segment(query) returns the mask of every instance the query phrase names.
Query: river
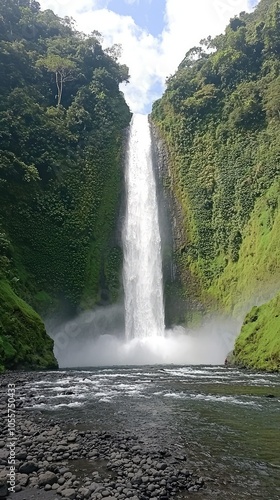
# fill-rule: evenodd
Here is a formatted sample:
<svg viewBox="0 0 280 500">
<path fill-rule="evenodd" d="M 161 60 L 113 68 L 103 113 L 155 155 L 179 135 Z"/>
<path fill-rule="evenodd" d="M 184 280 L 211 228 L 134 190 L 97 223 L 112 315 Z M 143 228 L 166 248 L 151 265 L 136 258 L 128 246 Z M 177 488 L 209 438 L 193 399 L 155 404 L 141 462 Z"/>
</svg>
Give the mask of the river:
<svg viewBox="0 0 280 500">
<path fill-rule="evenodd" d="M 54 415 L 56 419 L 91 429 L 134 432 L 147 446 L 163 446 L 172 448 L 173 452 L 186 457 L 186 464 L 196 474 L 204 478 L 207 488 L 195 494 L 197 498 L 226 499 L 258 499 L 275 500 L 280 498 L 280 430 L 279 421 L 280 399 L 280 375 L 251 372 L 220 366 L 191 366 L 159 366 L 110 367 L 38 373 L 27 383 L 26 397 L 23 401 L 23 407 L 30 410 L 39 409 L 45 416 Z"/>
</svg>

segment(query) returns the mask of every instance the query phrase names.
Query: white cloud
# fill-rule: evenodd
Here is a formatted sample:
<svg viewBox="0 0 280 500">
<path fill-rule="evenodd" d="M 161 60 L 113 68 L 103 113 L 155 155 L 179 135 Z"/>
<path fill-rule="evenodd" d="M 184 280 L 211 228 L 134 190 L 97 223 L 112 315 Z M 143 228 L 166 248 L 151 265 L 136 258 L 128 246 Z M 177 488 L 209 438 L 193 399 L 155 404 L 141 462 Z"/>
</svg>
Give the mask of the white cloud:
<svg viewBox="0 0 280 500">
<path fill-rule="evenodd" d="M 200 39 L 218 34 L 223 31 L 230 18 L 244 10 L 250 10 L 250 0 L 165 0 L 165 29 L 159 37 L 155 37 L 136 25 L 132 17 L 119 15 L 109 10 L 110 0 L 81 0 L 77 3 L 71 0 L 41 0 L 42 8 L 50 8 L 57 14 L 61 16 L 72 16 L 77 22 L 78 29 L 87 33 L 97 30 L 103 34 L 105 47 L 117 43 L 121 43 L 123 48 L 121 62 L 128 65 L 131 77 L 130 84 L 121 87 L 133 112 L 143 112 L 150 108 L 151 102 L 160 95 L 153 95 L 152 87 L 159 81 L 163 89 L 165 78 L 174 72 L 189 48 L 199 43 Z M 152 0 L 158 3 L 159 0 Z"/>
<path fill-rule="evenodd" d="M 214 36 L 224 31 L 226 25 L 230 18 L 244 10 L 250 10 L 249 5 L 249 0 L 196 0 L 192 1 L 188 0 L 166 0 L 166 20 L 167 26 L 163 33 L 161 46 L 162 50 L 162 56 L 161 67 L 162 75 L 167 75 L 174 72 L 176 68 L 183 58 L 188 49 L 195 45 L 198 45 L 200 40 L 207 37 L 209 35 Z"/>
</svg>

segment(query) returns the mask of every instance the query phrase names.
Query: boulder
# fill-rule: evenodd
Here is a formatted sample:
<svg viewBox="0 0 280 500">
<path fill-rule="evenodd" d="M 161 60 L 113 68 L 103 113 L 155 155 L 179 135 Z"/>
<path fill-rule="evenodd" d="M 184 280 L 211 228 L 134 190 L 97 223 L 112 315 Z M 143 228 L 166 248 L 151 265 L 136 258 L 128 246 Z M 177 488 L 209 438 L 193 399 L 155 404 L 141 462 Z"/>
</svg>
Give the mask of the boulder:
<svg viewBox="0 0 280 500">
<path fill-rule="evenodd" d="M 46 485 L 52 485 L 55 483 L 57 483 L 58 479 L 57 475 L 52 472 L 48 471 L 43 474 L 40 475 L 38 481 L 39 487 L 43 487 Z"/>
<path fill-rule="evenodd" d="M 76 496 L 76 492 L 75 489 L 71 488 L 68 488 L 62 491 L 62 496 L 65 498 L 67 498 L 71 500 L 74 500 Z"/>
<path fill-rule="evenodd" d="M 35 462 L 31 461 L 27 461 L 29 462 L 25 462 L 19 469 L 19 472 L 23 474 L 30 474 L 38 470 L 38 466 Z"/>
</svg>

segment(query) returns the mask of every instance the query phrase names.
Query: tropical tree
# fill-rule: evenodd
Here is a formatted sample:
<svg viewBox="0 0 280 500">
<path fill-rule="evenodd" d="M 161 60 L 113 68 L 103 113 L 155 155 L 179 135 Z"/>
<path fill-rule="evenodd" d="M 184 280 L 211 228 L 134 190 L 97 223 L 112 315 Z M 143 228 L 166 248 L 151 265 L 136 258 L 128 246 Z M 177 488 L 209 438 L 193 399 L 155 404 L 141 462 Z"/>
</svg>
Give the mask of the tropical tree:
<svg viewBox="0 0 280 500">
<path fill-rule="evenodd" d="M 73 80 L 75 76 L 75 71 L 76 67 L 74 62 L 67 58 L 64 58 L 58 55 L 50 54 L 46 58 L 42 58 L 38 61 L 37 65 L 45 68 L 50 72 L 55 74 L 55 79 L 57 90 L 57 106 L 60 106 L 62 97 L 63 87 L 65 82 Z"/>
</svg>

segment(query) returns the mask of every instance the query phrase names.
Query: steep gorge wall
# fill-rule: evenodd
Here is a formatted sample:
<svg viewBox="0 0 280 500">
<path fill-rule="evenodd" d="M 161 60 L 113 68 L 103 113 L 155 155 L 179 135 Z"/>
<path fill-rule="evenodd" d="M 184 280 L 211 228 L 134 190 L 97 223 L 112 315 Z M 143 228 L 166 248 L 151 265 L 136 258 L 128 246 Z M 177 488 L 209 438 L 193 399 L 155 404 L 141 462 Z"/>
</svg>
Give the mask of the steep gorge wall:
<svg viewBox="0 0 280 500">
<path fill-rule="evenodd" d="M 158 130 L 154 123 L 151 121 L 152 140 L 154 156 L 155 173 L 157 181 L 157 191 L 159 211 L 159 219 L 161 235 L 164 289 L 165 305 L 165 319 L 167 327 L 184 323 L 195 322 L 205 309 L 200 299 L 200 291 L 199 280 L 190 272 L 189 268 L 180 266 L 178 255 L 180 255 L 183 244 L 187 239 L 187 234 L 186 227 L 184 223 L 184 214 L 179 200 L 176 196 L 176 191 L 172 183 L 172 168 L 167 147 Z M 183 285 L 187 282 L 187 287 Z"/>
<path fill-rule="evenodd" d="M 23 1 L 19 4 L 9 0 L 0 6 L 0 66 L 2 77 L 0 84 L 0 271 L 2 306 L 0 320 L 1 365 L 8 367 L 27 366 L 53 366 L 52 341 L 46 341 L 49 361 L 34 338 L 39 338 L 44 342 L 47 337 L 42 322 L 31 306 L 42 315 L 51 314 L 69 314 L 99 304 L 113 303 L 118 295 L 122 253 L 116 233 L 122 186 L 122 162 L 124 131 L 130 122 L 131 114 L 118 85 L 129 78 L 127 67 L 117 63 L 118 47 L 104 51 L 97 37 L 87 37 L 75 31 L 69 19 L 61 20 L 51 11 L 41 11 L 38 2 Z M 28 356 L 27 342 L 34 346 L 34 356 Z M 64 84 L 60 89 L 55 85 L 61 78 Z M 19 339 L 21 326 L 25 334 Z"/>
<path fill-rule="evenodd" d="M 206 311 L 228 313 L 240 318 L 253 306 L 270 300 L 280 287 L 279 219 L 280 201 L 280 171 L 279 167 L 280 107 L 279 51 L 280 9 L 277 1 L 263 1 L 252 15 L 242 13 L 239 17 L 232 19 L 223 36 L 202 41 L 202 46 L 190 50 L 174 75 L 169 79 L 164 97 L 153 105 L 152 119 L 168 151 L 168 168 L 165 184 L 180 206 L 178 222 L 181 228 L 175 247 L 174 258 L 179 272 L 183 295 L 189 306 L 194 287 L 196 300 L 195 313 L 203 315 Z M 266 344 L 266 367 L 272 369 L 269 352 L 272 342 Z M 278 337 L 280 330 L 279 319 L 276 318 L 273 337 Z M 280 366 L 280 351 L 273 363 L 273 369 Z M 205 45 L 212 48 L 212 54 L 204 50 Z M 193 320 L 189 313 L 185 320 Z M 239 362 L 243 358 L 239 351 Z M 247 360 L 243 363 L 252 366 Z"/>
</svg>

